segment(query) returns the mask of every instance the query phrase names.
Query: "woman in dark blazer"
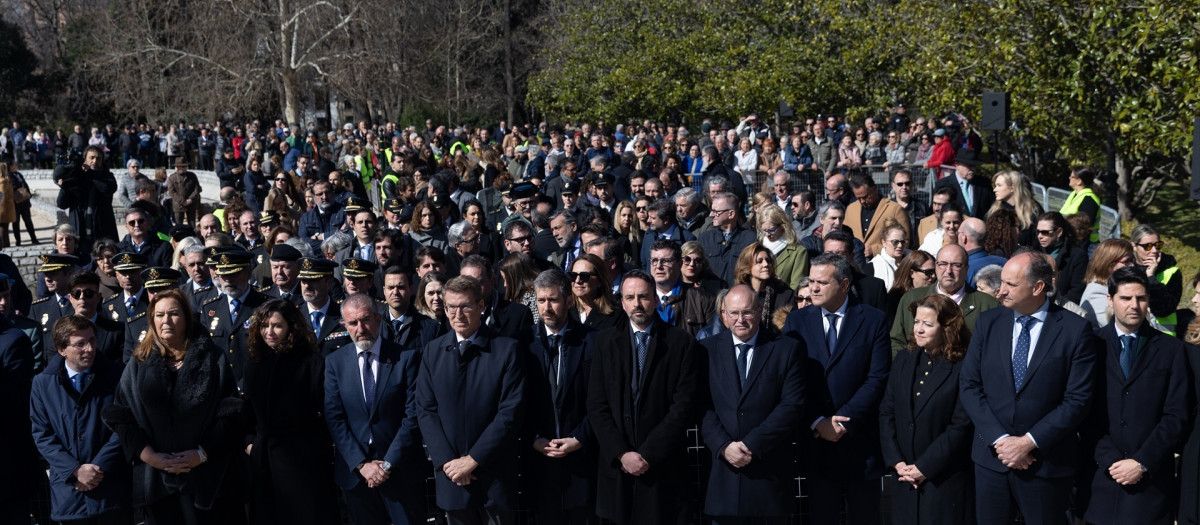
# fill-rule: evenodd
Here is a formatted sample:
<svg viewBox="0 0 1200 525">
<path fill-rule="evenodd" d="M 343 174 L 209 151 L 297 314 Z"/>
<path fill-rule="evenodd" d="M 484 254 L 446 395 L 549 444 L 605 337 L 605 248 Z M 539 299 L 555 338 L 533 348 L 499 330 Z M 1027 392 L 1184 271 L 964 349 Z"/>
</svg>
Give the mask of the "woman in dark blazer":
<svg viewBox="0 0 1200 525">
<path fill-rule="evenodd" d="M 1177 519 L 1178 525 L 1200 525 L 1200 418 L 1196 417 L 1197 403 L 1200 398 L 1200 317 L 1195 317 L 1188 323 L 1182 337 L 1186 345 L 1186 352 L 1192 391 L 1192 405 L 1191 424 L 1180 455 L 1179 490 L 1179 508 Z M 1191 302 L 1193 313 L 1200 314 L 1200 287 L 1200 272 L 1191 279 L 1191 288 L 1194 292 Z"/>
<path fill-rule="evenodd" d="M 610 292 L 611 286 L 604 271 L 603 262 L 596 255 L 584 254 L 573 262 L 568 277 L 571 283 L 574 304 L 569 311 L 569 316 L 594 330 L 601 330 L 622 325 L 626 320 L 626 316 L 614 299 Z"/>
<path fill-rule="evenodd" d="M 118 386 L 115 401 L 103 410 L 103 421 L 118 434 L 126 459 L 132 462 L 133 478 L 132 504 L 144 508 L 147 524 L 237 524 L 245 522 L 235 459 L 244 433 L 244 403 L 239 397 L 232 369 L 205 329 L 194 318 L 189 300 L 178 289 L 158 293 L 151 301 L 146 314 L 150 320 L 150 329 L 127 364 Z"/>
<path fill-rule="evenodd" d="M 969 455 L 973 426 L 959 399 L 959 376 L 962 358 L 967 350 L 969 335 L 960 309 L 952 300 L 938 293 L 913 302 L 910 308 L 914 315 L 913 336 L 906 351 L 895 356 L 885 395 L 880 406 L 881 444 L 884 462 L 896 471 L 900 489 L 891 491 L 893 524 L 966 524 L 974 522 L 973 464 Z"/>
<path fill-rule="evenodd" d="M 254 425 L 245 450 L 250 454 L 253 487 L 252 518 L 254 523 L 270 524 L 339 523 L 333 469 L 333 444 L 323 416 L 324 396 L 324 360 L 304 317 L 296 306 L 285 300 L 273 298 L 255 311 L 248 335 L 249 362 L 243 379 L 245 398 L 254 417 Z"/>
</svg>

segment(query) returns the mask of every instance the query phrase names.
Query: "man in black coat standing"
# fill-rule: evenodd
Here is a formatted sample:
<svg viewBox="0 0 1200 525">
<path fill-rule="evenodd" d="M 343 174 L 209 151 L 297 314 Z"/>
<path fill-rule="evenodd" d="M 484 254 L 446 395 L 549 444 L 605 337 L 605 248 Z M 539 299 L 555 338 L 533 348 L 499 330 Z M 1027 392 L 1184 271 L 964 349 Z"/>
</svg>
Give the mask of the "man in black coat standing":
<svg viewBox="0 0 1200 525">
<path fill-rule="evenodd" d="M 1113 273 L 1108 282 L 1109 304 L 1115 319 L 1097 332 L 1104 344 L 1100 360 L 1102 373 L 1091 415 L 1082 432 L 1094 463 L 1088 466 L 1095 470 L 1090 483 L 1090 496 L 1084 516 L 1086 522 L 1098 525 L 1133 523 L 1170 525 L 1173 521 L 1176 486 L 1174 455 L 1184 434 L 1189 415 L 1189 385 L 1186 349 L 1182 342 L 1151 327 L 1148 322 L 1149 306 L 1149 277 L 1134 268 L 1122 268 Z M 1184 498 L 1196 495 L 1180 494 Z"/>
<path fill-rule="evenodd" d="M 36 464 L 37 453 L 32 436 L 29 412 L 34 365 L 32 345 L 28 336 L 4 317 L 0 317 L 0 365 L 0 399 L 5 399 L 0 405 L 0 417 L 6 422 L 0 430 L 0 446 L 6 455 L 5 461 L 0 461 L 0 523 L 28 523 L 30 519 L 30 504 L 31 490 L 39 484 L 44 485 L 46 479 Z"/>
<path fill-rule="evenodd" d="M 976 174 L 973 170 L 983 162 L 979 160 L 977 150 L 964 147 L 959 150 L 954 161 L 955 167 L 955 177 L 947 176 L 937 181 L 934 186 L 934 191 L 944 187 L 953 189 L 957 200 L 969 216 L 984 219 L 995 198 L 990 179 Z"/>
<path fill-rule="evenodd" d="M 746 285 L 737 285 L 728 292 L 721 307 L 722 321 L 730 329 L 703 341 L 708 358 L 708 380 L 712 403 L 703 419 L 702 436 L 713 456 L 704 511 L 719 524 L 785 524 L 792 509 L 795 476 L 791 459 L 794 431 L 801 419 L 805 400 L 804 355 L 797 340 L 774 333 L 762 324 L 763 299 Z"/>
<path fill-rule="evenodd" d="M 79 166 L 69 169 L 63 166 L 55 170 L 54 178 L 60 189 L 56 202 L 58 208 L 68 210 L 70 223 L 79 234 L 78 244 L 83 253 L 90 253 L 94 241 L 102 238 L 115 239 L 119 237 L 112 205 L 117 188 L 116 178 L 104 165 L 102 149 L 96 146 L 89 146 L 84 153 L 82 162 Z"/>
<path fill-rule="evenodd" d="M 535 453 L 521 452 L 527 459 L 524 470 L 529 479 L 530 502 L 539 523 L 578 524 L 597 524 L 594 507 L 596 450 L 587 412 L 587 391 L 593 351 L 591 329 L 568 314 L 568 307 L 572 304 L 571 285 L 563 271 L 552 269 L 541 273 L 534 282 L 540 321 L 534 328 L 533 342 L 526 353 L 527 389 L 527 411 L 523 445 L 532 447 Z"/>
<path fill-rule="evenodd" d="M 588 394 L 589 418 L 598 443 L 597 480 L 597 513 L 600 518 L 620 524 L 669 524 L 686 522 L 689 513 L 687 488 L 689 476 L 685 442 L 686 430 L 694 424 L 705 393 L 701 378 L 704 356 L 698 344 L 685 332 L 661 321 L 655 313 L 658 301 L 653 278 L 641 270 L 631 270 L 622 279 L 621 302 L 631 324 L 597 333 L 595 346 L 600 349 L 592 368 Z"/>
<path fill-rule="evenodd" d="M 431 341 L 423 349 L 416 396 L 419 425 L 428 455 L 433 461 L 437 506 L 445 510 L 448 525 L 506 525 L 514 522 L 517 505 L 517 457 L 526 385 L 522 350 L 516 340 L 498 335 L 481 322 L 485 304 L 480 282 L 470 277 L 459 276 L 448 281 L 444 287 L 445 310 L 452 332 Z"/>
</svg>

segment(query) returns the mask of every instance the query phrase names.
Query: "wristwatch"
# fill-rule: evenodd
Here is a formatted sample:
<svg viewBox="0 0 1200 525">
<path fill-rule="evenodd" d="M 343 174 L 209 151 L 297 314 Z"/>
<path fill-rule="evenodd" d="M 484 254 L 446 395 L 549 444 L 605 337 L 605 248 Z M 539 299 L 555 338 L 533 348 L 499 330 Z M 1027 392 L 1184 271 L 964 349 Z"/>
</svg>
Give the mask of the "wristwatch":
<svg viewBox="0 0 1200 525">
<path fill-rule="evenodd" d="M 385 472 L 389 472 L 392 467 L 392 465 L 387 461 L 383 461 L 381 465 L 382 470 Z"/>
<path fill-rule="evenodd" d="M 197 450 L 197 454 L 200 460 L 200 463 L 204 463 L 208 461 L 208 457 L 206 453 L 204 451 L 202 447 L 198 447 Z"/>
<path fill-rule="evenodd" d="M 1139 470 L 1143 475 L 1147 473 L 1148 473 L 1148 468 L 1139 462 L 1137 464 Z"/>
</svg>

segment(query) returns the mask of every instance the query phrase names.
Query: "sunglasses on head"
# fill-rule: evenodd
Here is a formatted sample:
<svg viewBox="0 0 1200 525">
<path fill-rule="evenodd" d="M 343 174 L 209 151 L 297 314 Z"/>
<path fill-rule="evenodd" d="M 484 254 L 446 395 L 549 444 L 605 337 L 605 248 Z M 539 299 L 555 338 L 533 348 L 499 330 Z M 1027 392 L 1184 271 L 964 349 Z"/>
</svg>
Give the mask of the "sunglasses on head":
<svg viewBox="0 0 1200 525">
<path fill-rule="evenodd" d="M 82 298 L 91 299 L 98 295 L 97 291 L 90 289 L 75 289 L 70 292 L 70 296 L 77 300 Z"/>
</svg>

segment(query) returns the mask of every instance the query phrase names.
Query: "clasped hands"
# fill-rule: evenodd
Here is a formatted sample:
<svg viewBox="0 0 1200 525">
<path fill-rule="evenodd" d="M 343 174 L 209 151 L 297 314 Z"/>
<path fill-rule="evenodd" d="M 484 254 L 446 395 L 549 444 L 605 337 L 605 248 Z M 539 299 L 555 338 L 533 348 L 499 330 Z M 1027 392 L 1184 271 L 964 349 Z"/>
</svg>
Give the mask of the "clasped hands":
<svg viewBox="0 0 1200 525">
<path fill-rule="evenodd" d="M 1114 463 L 1108 468 L 1108 472 L 1114 481 L 1122 485 L 1130 485 L 1137 484 L 1142 479 L 1143 475 L 1140 463 L 1133 459 L 1123 459 Z"/>
<path fill-rule="evenodd" d="M 740 441 L 735 441 L 728 444 L 722 451 L 722 457 L 732 466 L 739 469 L 744 467 L 752 461 L 752 453 L 746 445 Z"/>
<path fill-rule="evenodd" d="M 467 486 L 477 477 L 472 474 L 479 464 L 469 455 L 464 456 L 447 462 L 441 468 L 448 478 L 459 486 Z"/>
<path fill-rule="evenodd" d="M 576 439 L 572 437 L 551 439 L 539 437 L 533 441 L 533 449 L 547 457 L 556 458 L 561 458 L 565 457 L 569 454 L 582 448 L 582 444 Z"/>
<path fill-rule="evenodd" d="M 374 460 L 365 462 L 359 467 L 359 472 L 367 482 L 369 488 L 375 488 L 386 482 L 390 475 L 389 471 L 383 469 L 383 460 Z"/>
<path fill-rule="evenodd" d="M 849 422 L 851 418 L 844 416 L 835 415 L 823 419 L 817 424 L 813 430 L 813 436 L 831 442 L 837 442 L 849 433 L 842 423 Z"/>
<path fill-rule="evenodd" d="M 997 441 L 993 446 L 997 456 L 1006 467 L 1016 470 L 1026 470 L 1035 460 L 1032 456 L 1032 452 L 1036 447 L 1032 439 L 1026 436 L 1007 436 Z"/>
<path fill-rule="evenodd" d="M 621 455 L 620 460 L 622 471 L 633 476 L 640 476 L 646 473 L 649 468 L 649 464 L 638 452 L 630 451 Z"/>
<path fill-rule="evenodd" d="M 99 466 L 92 464 L 82 464 L 74 471 L 74 476 L 76 480 L 73 484 L 76 491 L 85 492 L 95 489 L 101 482 L 104 476 L 103 470 Z"/>
<path fill-rule="evenodd" d="M 919 470 L 915 464 L 908 464 L 902 461 L 898 463 L 894 466 L 898 476 L 898 481 L 909 483 L 915 489 L 926 480 L 925 475 Z"/>
<path fill-rule="evenodd" d="M 140 460 L 153 468 L 172 474 L 182 474 L 190 472 L 191 470 L 202 463 L 198 450 L 190 450 L 174 453 L 156 453 L 152 447 L 146 446 L 140 454 Z"/>
</svg>

